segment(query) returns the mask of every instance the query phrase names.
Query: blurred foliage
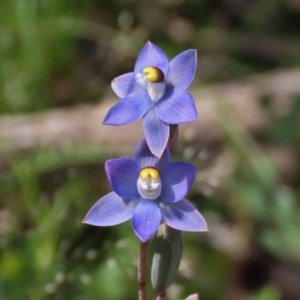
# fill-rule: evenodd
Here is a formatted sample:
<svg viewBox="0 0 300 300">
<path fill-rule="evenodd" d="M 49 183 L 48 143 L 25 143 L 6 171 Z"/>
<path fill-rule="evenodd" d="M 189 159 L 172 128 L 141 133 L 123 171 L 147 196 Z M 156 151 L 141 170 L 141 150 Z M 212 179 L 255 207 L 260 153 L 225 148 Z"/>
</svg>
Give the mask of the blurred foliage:
<svg viewBox="0 0 300 300">
<path fill-rule="evenodd" d="M 42 111 L 53 107 L 98 102 L 107 91 L 112 78 L 131 69 L 137 52 L 147 39 L 161 46 L 171 57 L 185 48 L 198 48 L 199 65 L 194 84 L 235 80 L 260 72 L 289 67 L 296 68 L 300 63 L 300 2 L 296 0 L 243 1 L 233 0 L 162 0 L 152 1 L 122 0 L 101 1 L 89 0 L 2 0 L 0 14 L 0 114 Z M 138 244 L 128 223 L 112 228 L 95 228 L 82 225 L 81 221 L 88 208 L 109 189 L 102 164 L 111 155 L 88 145 L 74 145 L 55 149 L 0 154 L 0 300 L 85 299 L 136 299 L 136 261 Z M 176 282 L 170 289 L 170 299 L 181 299 L 194 292 L 199 292 L 202 299 L 242 299 L 246 293 L 252 300 L 297 299 L 285 292 L 292 286 L 282 284 L 286 277 L 289 284 L 300 279 L 299 196 L 300 172 L 299 161 L 295 161 L 295 170 L 287 178 L 282 176 L 264 149 L 275 146 L 290 147 L 299 151 L 300 95 L 290 100 L 292 107 L 286 115 L 275 115 L 269 104 L 275 99 L 261 99 L 263 109 L 268 113 L 272 126 L 257 139 L 242 131 L 226 105 L 221 103 L 219 109 L 219 121 L 222 126 L 224 147 L 234 158 L 233 176 L 219 190 L 195 190 L 190 196 L 207 219 L 212 232 L 208 234 L 185 234 L 184 258 Z M 204 163 L 194 160 L 204 171 L 210 168 L 210 160 Z M 215 237 L 218 231 L 224 234 L 224 239 Z"/>
</svg>

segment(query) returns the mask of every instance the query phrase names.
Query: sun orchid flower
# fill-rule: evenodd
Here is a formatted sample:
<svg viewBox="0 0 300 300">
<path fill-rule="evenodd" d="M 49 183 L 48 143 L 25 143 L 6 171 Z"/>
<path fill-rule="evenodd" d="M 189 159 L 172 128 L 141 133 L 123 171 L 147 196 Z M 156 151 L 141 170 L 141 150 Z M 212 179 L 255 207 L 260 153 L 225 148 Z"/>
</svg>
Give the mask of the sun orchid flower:
<svg viewBox="0 0 300 300">
<path fill-rule="evenodd" d="M 165 149 L 160 160 L 153 155 L 144 139 L 136 148 L 133 158 L 126 158 L 112 159 L 105 162 L 105 170 L 109 181 L 113 191 L 107 194 L 95 203 L 84 218 L 83 223 L 98 226 L 113 226 L 132 219 L 132 227 L 135 234 L 142 242 L 146 242 L 154 236 L 162 222 L 175 229 L 183 231 L 207 231 L 206 221 L 203 217 L 197 210 L 185 197 L 195 179 L 196 173 L 196 166 L 182 162 L 172 162 L 169 150 Z"/>
<path fill-rule="evenodd" d="M 112 89 L 121 100 L 108 111 L 103 123 L 107 125 L 112 125 L 116 126 L 130 123 L 142 117 L 143 121 L 144 136 L 151 152 L 157 157 L 161 156 L 167 144 L 170 132 L 169 124 L 181 124 L 193 121 L 198 118 L 193 98 L 187 90 L 193 79 L 195 74 L 197 57 L 196 56 L 196 50 L 191 49 L 180 53 L 169 62 L 167 56 L 159 47 L 148 41 L 140 52 L 135 63 L 134 71 L 120 76 L 112 80 Z"/>
</svg>

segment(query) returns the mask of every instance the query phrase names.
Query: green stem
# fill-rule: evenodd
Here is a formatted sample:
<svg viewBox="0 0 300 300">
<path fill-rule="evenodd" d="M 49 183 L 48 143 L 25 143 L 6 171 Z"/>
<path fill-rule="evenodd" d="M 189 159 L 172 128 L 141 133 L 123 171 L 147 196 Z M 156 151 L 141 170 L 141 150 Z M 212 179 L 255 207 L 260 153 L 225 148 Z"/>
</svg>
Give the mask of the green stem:
<svg viewBox="0 0 300 300">
<path fill-rule="evenodd" d="M 145 243 L 141 243 L 140 246 L 140 252 L 138 262 L 138 299 L 141 300 L 147 300 L 146 278 L 147 272 L 147 263 L 148 247 L 149 243 L 147 242 Z"/>
</svg>

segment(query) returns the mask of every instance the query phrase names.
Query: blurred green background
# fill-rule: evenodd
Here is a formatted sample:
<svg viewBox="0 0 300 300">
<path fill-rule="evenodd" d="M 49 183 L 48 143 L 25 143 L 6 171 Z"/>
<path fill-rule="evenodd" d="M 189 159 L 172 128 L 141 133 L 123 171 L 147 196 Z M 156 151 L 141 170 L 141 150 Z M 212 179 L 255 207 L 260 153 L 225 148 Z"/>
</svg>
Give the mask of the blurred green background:
<svg viewBox="0 0 300 300">
<path fill-rule="evenodd" d="M 2 0 L 0 14 L 0 123 L 3 118 L 42 112 L 55 108 L 68 109 L 80 104 L 98 105 L 110 90 L 110 80 L 116 76 L 132 70 L 136 55 L 147 39 L 160 46 L 170 57 L 187 48 L 198 49 L 199 62 L 194 88 L 247 81 L 249 76 L 283 70 L 287 73 L 300 69 L 300 0 L 243 1 L 239 0 L 162 0 L 152 1 L 122 0 L 99 1 L 93 0 Z M 189 196 L 207 219 L 210 230 L 208 234 L 184 233 L 185 248 L 183 260 L 176 280 L 169 290 L 169 299 L 182 299 L 197 291 L 204 300 L 230 299 L 283 300 L 300 299 L 300 203 L 299 194 L 300 176 L 299 150 L 300 87 L 297 92 L 283 100 L 289 108 L 278 114 L 274 108 L 279 100 L 274 93 L 255 99 L 263 113 L 268 116 L 268 126 L 253 133 L 242 129 L 238 119 L 232 117 L 225 101 L 220 98 L 218 118 L 223 134 L 216 142 L 201 142 L 196 145 L 186 145 L 185 140 L 180 140 L 176 158 L 190 161 L 198 165 L 200 170 L 195 187 Z M 113 155 L 107 151 L 101 151 L 101 144 L 80 143 L 53 147 L 1 150 L 0 155 L 0 300 L 72 299 L 76 300 L 113 299 L 137 299 L 136 260 L 139 245 L 128 223 L 112 228 L 95 228 L 80 224 L 82 218 L 93 203 L 102 195 L 109 191 L 103 168 L 104 161 Z M 211 132 L 198 132 L 200 141 Z M 103 121 L 99 117 L 99 131 Z M 290 88 L 288 79 L 284 87 Z M 220 172 L 230 175 L 221 177 Z"/>
</svg>

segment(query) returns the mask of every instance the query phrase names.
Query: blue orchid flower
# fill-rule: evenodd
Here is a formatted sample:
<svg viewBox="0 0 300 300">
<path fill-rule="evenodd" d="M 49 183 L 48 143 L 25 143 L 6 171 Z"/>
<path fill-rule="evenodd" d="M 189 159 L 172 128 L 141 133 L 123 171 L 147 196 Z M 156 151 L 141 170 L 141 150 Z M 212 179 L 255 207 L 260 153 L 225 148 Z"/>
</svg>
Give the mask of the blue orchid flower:
<svg viewBox="0 0 300 300">
<path fill-rule="evenodd" d="M 207 231 L 207 225 L 205 219 L 189 201 L 185 197 L 195 178 L 196 174 L 196 166 L 182 162 L 172 162 L 170 153 L 168 149 L 164 151 L 160 160 L 151 153 L 144 139 L 136 149 L 133 158 L 126 158 L 112 159 L 105 162 L 105 170 L 113 191 L 107 194 L 95 203 L 84 218 L 83 223 L 98 226 L 113 226 L 132 219 L 132 227 L 134 232 L 141 242 L 145 242 L 152 238 L 157 231 L 162 222 L 175 229 L 183 231 Z"/>
<path fill-rule="evenodd" d="M 195 74 L 197 57 L 196 56 L 196 50 L 187 50 L 179 54 L 170 61 L 162 50 L 151 42 L 147 42 L 138 55 L 134 68 L 134 72 L 127 73 L 116 78 L 112 82 L 112 89 L 121 100 L 108 111 L 103 123 L 107 125 L 112 125 L 116 126 L 130 123 L 142 117 L 143 121 L 144 136 L 151 151 L 157 157 L 161 156 L 167 144 L 170 132 L 169 124 L 181 124 L 193 121 L 198 118 L 193 98 L 187 90 L 193 79 Z"/>
</svg>

